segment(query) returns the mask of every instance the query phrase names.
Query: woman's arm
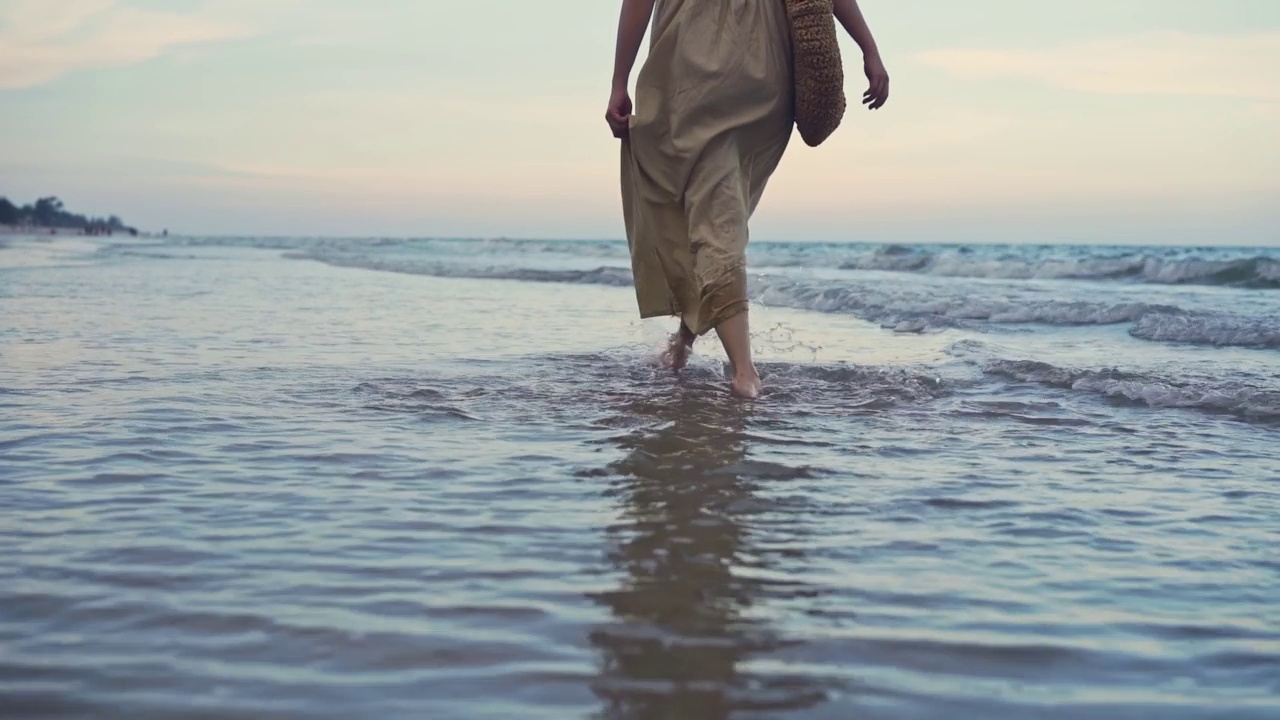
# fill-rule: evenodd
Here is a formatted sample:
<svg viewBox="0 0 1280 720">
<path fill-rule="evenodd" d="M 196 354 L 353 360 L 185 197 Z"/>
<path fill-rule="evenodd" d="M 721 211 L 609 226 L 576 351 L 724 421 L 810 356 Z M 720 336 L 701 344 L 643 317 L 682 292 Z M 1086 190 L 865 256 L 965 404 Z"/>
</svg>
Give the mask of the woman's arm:
<svg viewBox="0 0 1280 720">
<path fill-rule="evenodd" d="M 655 0 L 623 0 L 619 25 L 611 96 L 605 118 L 616 138 L 623 138 L 627 136 L 632 105 L 628 90 L 630 76 L 654 10 Z"/>
<path fill-rule="evenodd" d="M 632 70 L 652 16 L 655 0 L 623 0 L 618 32 L 613 81 L 613 89 L 627 88 Z"/>
<path fill-rule="evenodd" d="M 875 40 L 863 16 L 856 0 L 834 0 L 834 8 L 835 16 L 862 50 L 864 54 L 864 67 L 870 86 L 863 96 L 863 102 L 870 109 L 877 109 L 885 104 L 888 98 L 889 88 L 889 78 L 884 66 Z"/>
<path fill-rule="evenodd" d="M 879 56 L 879 52 L 871 32 L 861 12 L 856 0 L 834 0 L 834 9 L 836 17 L 863 51 L 865 55 Z"/>
</svg>

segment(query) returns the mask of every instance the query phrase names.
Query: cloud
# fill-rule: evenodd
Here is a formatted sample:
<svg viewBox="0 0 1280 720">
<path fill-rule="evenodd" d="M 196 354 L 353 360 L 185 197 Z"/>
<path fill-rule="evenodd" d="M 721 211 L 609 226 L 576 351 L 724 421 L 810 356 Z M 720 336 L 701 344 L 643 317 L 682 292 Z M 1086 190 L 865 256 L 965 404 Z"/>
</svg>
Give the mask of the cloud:
<svg viewBox="0 0 1280 720">
<path fill-rule="evenodd" d="M 1082 41 L 1045 49 L 1025 50 L 968 48 L 940 49 L 923 53 L 917 58 L 927 65 L 963 80 L 983 80 L 1003 78 L 1025 78 L 1076 91 L 1118 95 L 1160 95 L 1277 100 L 1280 94 L 1280 31 L 1233 35 L 1208 35 L 1179 32 L 1164 32 Z"/>
<path fill-rule="evenodd" d="M 62 0 L 56 4 L 43 0 L 15 0 L 0 5 L 0 90 L 38 86 L 76 71 L 127 66 L 155 58 L 176 47 L 245 37 L 254 34 L 253 28 L 200 11 L 185 14 L 132 8 L 116 0 Z"/>
<path fill-rule="evenodd" d="M 1280 125 L 1280 102 L 1272 102 L 1270 103 L 1259 103 L 1250 108 L 1250 112 L 1253 117 L 1267 121 L 1273 121 Z"/>
<path fill-rule="evenodd" d="M 31 0 L 16 0 L 0 10 L 0 36 L 35 43 L 53 39 L 71 32 L 84 22 L 114 5 L 116 0 L 67 0 L 61 3 L 56 12 L 52 12 L 48 4 Z"/>
</svg>

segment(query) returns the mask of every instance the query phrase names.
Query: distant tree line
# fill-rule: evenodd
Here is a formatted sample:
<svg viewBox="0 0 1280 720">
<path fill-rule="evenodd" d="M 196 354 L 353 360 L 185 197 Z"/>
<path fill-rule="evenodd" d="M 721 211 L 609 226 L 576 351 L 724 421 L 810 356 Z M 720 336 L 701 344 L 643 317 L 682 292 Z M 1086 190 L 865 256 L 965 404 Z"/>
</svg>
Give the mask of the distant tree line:
<svg viewBox="0 0 1280 720">
<path fill-rule="evenodd" d="M 137 230 L 127 225 L 115 214 L 105 218 L 84 216 L 67 211 L 62 201 L 56 197 L 51 196 L 38 199 L 35 203 L 21 206 L 16 205 L 6 197 L 0 196 L 0 225 L 25 226 L 79 230 L 87 234 L 110 234 L 116 232 L 121 232 L 137 235 Z"/>
</svg>

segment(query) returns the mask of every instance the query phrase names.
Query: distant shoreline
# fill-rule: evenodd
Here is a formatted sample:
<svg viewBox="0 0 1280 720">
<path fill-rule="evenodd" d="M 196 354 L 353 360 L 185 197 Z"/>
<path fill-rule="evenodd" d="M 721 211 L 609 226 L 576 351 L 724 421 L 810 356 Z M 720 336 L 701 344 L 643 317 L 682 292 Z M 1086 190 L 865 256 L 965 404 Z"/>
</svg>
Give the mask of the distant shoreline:
<svg viewBox="0 0 1280 720">
<path fill-rule="evenodd" d="M 59 235 L 68 235 L 73 234 L 73 229 L 67 228 L 45 228 L 29 227 L 6 225 L 0 225 L 0 235 L 9 236 L 36 236 Z M 75 232 L 74 234 L 80 234 L 79 232 Z"/>
<path fill-rule="evenodd" d="M 110 233 L 101 232 L 97 234 L 87 233 L 80 228 L 0 225 L 0 236 L 11 237 L 47 237 L 51 236 L 70 237 L 101 237 L 112 236 L 135 237 L 128 231 L 114 231 Z M 143 237 L 149 234 L 139 231 L 136 237 Z"/>
</svg>

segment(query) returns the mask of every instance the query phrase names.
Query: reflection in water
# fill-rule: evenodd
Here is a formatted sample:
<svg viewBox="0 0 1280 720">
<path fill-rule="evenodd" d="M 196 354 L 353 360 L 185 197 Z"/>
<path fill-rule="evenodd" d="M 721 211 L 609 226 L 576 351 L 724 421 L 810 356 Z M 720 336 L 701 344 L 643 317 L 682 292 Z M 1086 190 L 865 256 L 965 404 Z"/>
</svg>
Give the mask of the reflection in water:
<svg viewBox="0 0 1280 720">
<path fill-rule="evenodd" d="M 623 520 L 609 530 L 611 562 L 626 575 L 622 587 L 596 597 L 611 609 L 616 621 L 592 634 L 592 642 L 602 653 L 602 669 L 595 690 L 605 704 L 604 718 L 729 718 L 735 710 L 800 708 L 821 702 L 824 694 L 811 683 L 753 673 L 746 666 L 753 658 L 785 644 L 762 619 L 758 607 L 766 599 L 797 595 L 795 585 L 760 579 L 765 560 L 752 527 L 766 509 L 756 492 L 759 483 L 747 458 L 746 425 L 748 409 L 713 390 L 689 388 L 671 397 L 647 399 L 629 406 L 629 415 L 647 420 L 643 427 L 618 439 L 629 455 L 609 469 L 619 476 L 612 490 L 618 496 Z"/>
</svg>

